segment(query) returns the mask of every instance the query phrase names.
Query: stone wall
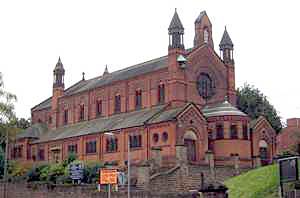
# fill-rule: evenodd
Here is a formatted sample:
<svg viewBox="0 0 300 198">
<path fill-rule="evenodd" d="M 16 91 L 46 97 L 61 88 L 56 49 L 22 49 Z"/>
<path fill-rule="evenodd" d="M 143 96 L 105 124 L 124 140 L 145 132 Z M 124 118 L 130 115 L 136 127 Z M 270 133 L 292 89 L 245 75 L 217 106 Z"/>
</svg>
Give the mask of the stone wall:
<svg viewBox="0 0 300 198">
<path fill-rule="evenodd" d="M 3 191 L 4 185 L 0 183 L 0 197 L 3 198 L 62 198 L 107 198 L 108 195 L 107 192 L 96 192 L 96 185 L 82 186 L 57 186 L 35 185 L 29 186 L 25 184 L 8 184 L 8 190 L 7 197 L 4 197 Z M 195 198 L 197 197 L 196 193 L 156 193 L 158 192 L 153 193 L 140 191 L 136 191 L 131 193 L 131 198 L 166 198 L 164 197 L 173 198 Z M 127 198 L 127 192 L 114 192 L 111 194 L 111 198 Z"/>
</svg>

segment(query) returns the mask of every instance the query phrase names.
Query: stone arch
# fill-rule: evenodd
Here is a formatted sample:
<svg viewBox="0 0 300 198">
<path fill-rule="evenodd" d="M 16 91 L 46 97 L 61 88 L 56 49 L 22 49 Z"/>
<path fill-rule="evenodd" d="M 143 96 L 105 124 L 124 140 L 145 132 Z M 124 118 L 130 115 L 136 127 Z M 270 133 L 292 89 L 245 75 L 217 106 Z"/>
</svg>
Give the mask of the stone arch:
<svg viewBox="0 0 300 198">
<path fill-rule="evenodd" d="M 195 161 L 197 160 L 198 152 L 197 154 L 198 148 L 197 150 L 199 142 L 198 139 L 199 139 L 194 131 L 194 130 L 189 129 L 187 130 L 186 130 L 183 136 L 183 140 L 184 144 L 187 148 L 187 157 L 188 161 Z"/>
<path fill-rule="evenodd" d="M 262 165 L 266 165 L 269 164 L 270 158 L 270 148 L 268 143 L 265 139 L 261 139 L 259 142 L 259 154 L 261 162 Z"/>
<path fill-rule="evenodd" d="M 183 136 L 183 139 L 186 139 L 195 140 L 195 142 L 198 138 L 195 132 L 194 131 L 194 130 L 189 129 L 188 131 L 187 129 Z"/>
<path fill-rule="evenodd" d="M 263 139 L 259 141 L 259 148 L 267 148 L 268 147 L 268 143 L 264 140 Z"/>
</svg>

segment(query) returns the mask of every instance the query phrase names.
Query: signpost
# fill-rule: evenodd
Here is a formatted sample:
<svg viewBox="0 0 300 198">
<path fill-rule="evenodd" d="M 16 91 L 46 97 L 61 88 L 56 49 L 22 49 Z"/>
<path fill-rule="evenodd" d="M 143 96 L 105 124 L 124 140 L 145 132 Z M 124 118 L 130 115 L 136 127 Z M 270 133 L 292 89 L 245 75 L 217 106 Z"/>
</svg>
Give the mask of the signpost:
<svg viewBox="0 0 300 198">
<path fill-rule="evenodd" d="M 77 181 L 78 181 L 79 185 L 80 183 L 80 182 L 83 178 L 83 163 L 79 162 L 74 162 L 69 165 L 70 178 L 74 181 L 72 182 Z"/>
<path fill-rule="evenodd" d="M 296 181 L 300 180 L 299 179 L 299 174 L 298 161 L 299 157 L 297 156 L 293 156 L 295 157 L 289 157 L 281 159 L 278 160 L 279 165 L 280 181 L 281 194 L 282 198 L 284 196 L 284 192 L 283 185 L 285 183 Z"/>
<path fill-rule="evenodd" d="M 100 184 L 107 184 L 108 186 L 108 198 L 112 197 L 111 196 L 111 184 L 117 184 L 117 180 L 118 174 L 116 169 L 101 169 L 100 172 Z"/>
</svg>

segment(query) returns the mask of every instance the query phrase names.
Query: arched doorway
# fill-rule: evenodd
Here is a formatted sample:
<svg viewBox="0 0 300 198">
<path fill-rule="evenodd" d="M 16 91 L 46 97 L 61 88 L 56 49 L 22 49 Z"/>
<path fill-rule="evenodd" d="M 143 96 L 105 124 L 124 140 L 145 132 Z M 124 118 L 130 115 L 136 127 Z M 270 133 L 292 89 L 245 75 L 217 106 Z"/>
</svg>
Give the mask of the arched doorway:
<svg viewBox="0 0 300 198">
<path fill-rule="evenodd" d="M 183 138 L 184 139 L 184 143 L 187 148 L 187 157 L 188 161 L 196 161 L 197 157 L 195 156 L 197 156 L 196 151 L 196 145 L 197 137 L 195 133 L 193 131 L 189 130 L 190 131 L 186 131 Z"/>
<path fill-rule="evenodd" d="M 260 140 L 259 143 L 259 153 L 261 161 L 262 166 L 263 165 L 267 165 L 268 163 L 268 145 L 266 141 L 264 140 Z"/>
</svg>

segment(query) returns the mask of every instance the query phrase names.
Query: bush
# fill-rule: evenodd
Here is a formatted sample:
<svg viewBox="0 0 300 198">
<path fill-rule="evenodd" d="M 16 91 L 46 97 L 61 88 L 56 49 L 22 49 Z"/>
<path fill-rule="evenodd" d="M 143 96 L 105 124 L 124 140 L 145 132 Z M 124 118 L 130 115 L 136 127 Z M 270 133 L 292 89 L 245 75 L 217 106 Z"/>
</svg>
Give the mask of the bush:
<svg viewBox="0 0 300 198">
<path fill-rule="evenodd" d="M 25 175 L 28 171 L 31 168 L 23 164 L 21 164 L 15 161 L 10 161 L 8 165 L 8 172 L 10 176 L 14 177 L 18 177 L 25 176 Z"/>
<path fill-rule="evenodd" d="M 39 165 L 41 166 L 37 166 L 32 168 L 27 172 L 26 176 L 26 180 L 27 182 L 40 181 L 41 174 L 41 170 L 47 166 L 49 165 Z"/>
<path fill-rule="evenodd" d="M 101 163 L 97 162 L 89 162 L 91 163 L 87 163 L 84 167 L 83 174 L 83 182 L 86 183 L 97 183 L 95 182 L 99 181 L 99 172 L 100 168 L 102 168 L 105 166 Z"/>
<path fill-rule="evenodd" d="M 50 168 L 50 165 L 48 165 L 44 166 L 43 168 L 41 168 L 40 172 L 40 176 L 39 177 L 40 181 L 48 181 L 48 177 Z"/>
</svg>

